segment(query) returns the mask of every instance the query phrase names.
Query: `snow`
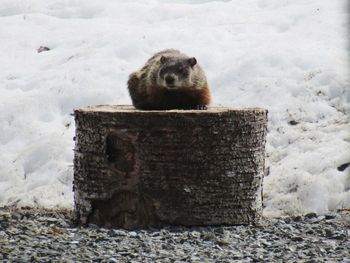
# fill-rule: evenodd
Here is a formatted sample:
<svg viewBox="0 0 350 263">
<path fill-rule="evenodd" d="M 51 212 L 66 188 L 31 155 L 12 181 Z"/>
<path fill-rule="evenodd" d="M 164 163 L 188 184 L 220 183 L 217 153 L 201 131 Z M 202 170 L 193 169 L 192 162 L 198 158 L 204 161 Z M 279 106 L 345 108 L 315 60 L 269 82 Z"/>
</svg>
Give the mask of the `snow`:
<svg viewBox="0 0 350 263">
<path fill-rule="evenodd" d="M 275 216 L 314 212 L 323 213 L 350 206 L 350 168 L 339 172 L 336 167 L 350 161 L 350 132 L 349 115 L 350 111 L 349 70 L 349 8 L 347 0 L 298 0 L 212 1 L 206 0 L 172 1 L 65 0 L 2 0 L 0 7 L 0 85 L 0 204 L 33 205 L 51 207 L 73 207 L 72 174 L 74 123 L 71 113 L 75 107 L 98 104 L 131 104 L 126 87 L 127 75 L 137 69 L 154 53 L 165 48 L 175 48 L 195 57 L 205 70 L 212 88 L 213 104 L 234 107 L 266 107 L 269 111 L 266 164 L 269 168 L 269 175 L 264 178 L 264 215 Z M 38 53 L 39 46 L 47 46 L 52 50 Z"/>
</svg>

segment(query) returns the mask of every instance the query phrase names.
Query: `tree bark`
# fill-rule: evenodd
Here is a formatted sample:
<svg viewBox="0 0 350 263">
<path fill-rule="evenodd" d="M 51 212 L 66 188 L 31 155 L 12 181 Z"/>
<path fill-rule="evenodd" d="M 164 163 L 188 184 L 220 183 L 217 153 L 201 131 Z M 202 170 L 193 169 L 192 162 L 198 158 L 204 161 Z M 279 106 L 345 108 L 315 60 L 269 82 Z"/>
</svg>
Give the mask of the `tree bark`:
<svg viewBox="0 0 350 263">
<path fill-rule="evenodd" d="M 264 164 L 267 123 L 267 110 L 255 108 L 246 109 L 212 108 L 200 110 L 141 111 L 129 106 L 105 106 L 101 105 L 75 110 L 76 134 L 76 141 L 74 163 L 74 187 L 75 209 L 78 221 L 82 224 L 93 223 L 101 226 L 130 228 L 151 226 L 156 227 L 167 225 L 212 225 L 253 224 L 258 223 L 262 216 L 262 182 L 264 174 Z"/>
</svg>

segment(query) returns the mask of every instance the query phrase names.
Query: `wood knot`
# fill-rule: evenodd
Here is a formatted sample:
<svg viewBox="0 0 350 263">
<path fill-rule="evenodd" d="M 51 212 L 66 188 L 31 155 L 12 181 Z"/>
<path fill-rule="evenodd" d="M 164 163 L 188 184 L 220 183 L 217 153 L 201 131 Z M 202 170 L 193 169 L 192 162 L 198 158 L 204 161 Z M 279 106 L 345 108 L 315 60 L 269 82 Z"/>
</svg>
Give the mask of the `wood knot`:
<svg viewBox="0 0 350 263">
<path fill-rule="evenodd" d="M 107 136 L 106 143 L 106 153 L 108 161 L 113 167 L 113 168 L 123 172 L 130 172 L 134 170 L 135 158 L 134 154 L 135 152 L 134 147 L 131 140 L 125 137 L 120 134 L 112 133 Z"/>
</svg>

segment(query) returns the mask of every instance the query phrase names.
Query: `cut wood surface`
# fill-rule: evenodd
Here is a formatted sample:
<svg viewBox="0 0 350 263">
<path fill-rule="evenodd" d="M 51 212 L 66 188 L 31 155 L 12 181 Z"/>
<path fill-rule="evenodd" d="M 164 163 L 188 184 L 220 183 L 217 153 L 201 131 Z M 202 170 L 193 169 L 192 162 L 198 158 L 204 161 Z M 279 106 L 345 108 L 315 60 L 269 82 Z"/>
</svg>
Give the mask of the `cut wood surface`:
<svg viewBox="0 0 350 263">
<path fill-rule="evenodd" d="M 262 215 L 262 182 L 264 174 L 264 165 L 267 119 L 267 110 L 257 108 L 237 109 L 214 107 L 202 110 L 139 111 L 130 106 L 98 105 L 75 110 L 76 132 L 76 141 L 74 163 L 74 185 L 75 209 L 78 221 L 82 224 L 93 223 L 101 226 L 128 228 L 171 225 L 225 225 L 258 223 Z"/>
</svg>

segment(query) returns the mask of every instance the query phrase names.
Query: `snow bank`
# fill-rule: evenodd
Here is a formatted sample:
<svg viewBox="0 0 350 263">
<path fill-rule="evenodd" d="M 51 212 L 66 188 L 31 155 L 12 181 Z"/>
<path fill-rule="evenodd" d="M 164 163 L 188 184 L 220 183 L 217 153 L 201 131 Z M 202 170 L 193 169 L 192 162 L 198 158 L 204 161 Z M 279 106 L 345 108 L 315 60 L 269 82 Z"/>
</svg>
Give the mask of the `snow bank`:
<svg viewBox="0 0 350 263">
<path fill-rule="evenodd" d="M 269 128 L 267 148 L 267 163 L 269 174 L 264 181 L 265 214 L 272 216 L 310 212 L 322 213 L 344 207 L 350 207 L 350 168 L 340 172 L 336 168 L 350 160 L 350 135 L 349 130 L 350 97 L 348 25 L 349 11 L 347 1 L 307 0 L 208 1 L 204 0 L 180 1 L 123 1 L 73 0 L 69 1 L 47 0 L 35 0 L 28 2 L 17 0 L 4 0 L 0 7 L 0 89 L 0 204 L 7 204 L 73 207 L 72 170 L 74 123 L 70 113 L 76 108 L 91 104 L 131 104 L 126 85 L 128 74 L 141 66 L 151 54 L 165 48 L 176 48 L 196 57 L 206 71 L 213 90 L 213 104 L 235 107 L 261 106 L 269 109 Z M 36 53 L 39 46 L 49 46 L 51 51 Z"/>
</svg>

